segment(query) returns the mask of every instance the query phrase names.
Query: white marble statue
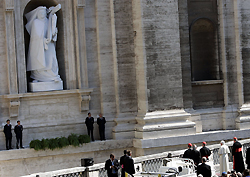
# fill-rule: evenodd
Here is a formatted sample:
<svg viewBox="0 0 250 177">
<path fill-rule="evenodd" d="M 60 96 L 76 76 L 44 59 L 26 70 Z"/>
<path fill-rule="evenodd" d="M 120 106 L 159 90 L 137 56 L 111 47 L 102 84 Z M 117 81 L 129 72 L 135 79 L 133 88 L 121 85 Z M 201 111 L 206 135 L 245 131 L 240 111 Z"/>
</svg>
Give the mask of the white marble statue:
<svg viewBox="0 0 250 177">
<path fill-rule="evenodd" d="M 40 6 L 25 15 L 28 21 L 25 27 L 30 35 L 30 39 L 28 55 L 27 62 L 27 71 L 31 71 L 31 78 L 34 79 L 33 82 L 58 82 L 62 80 L 58 74 L 59 69 L 58 68 L 58 64 L 56 54 L 55 46 L 57 39 L 57 26 L 56 28 L 57 19 L 56 12 L 62 8 L 60 4 L 55 7 L 50 7 L 48 10 L 46 7 Z"/>
</svg>

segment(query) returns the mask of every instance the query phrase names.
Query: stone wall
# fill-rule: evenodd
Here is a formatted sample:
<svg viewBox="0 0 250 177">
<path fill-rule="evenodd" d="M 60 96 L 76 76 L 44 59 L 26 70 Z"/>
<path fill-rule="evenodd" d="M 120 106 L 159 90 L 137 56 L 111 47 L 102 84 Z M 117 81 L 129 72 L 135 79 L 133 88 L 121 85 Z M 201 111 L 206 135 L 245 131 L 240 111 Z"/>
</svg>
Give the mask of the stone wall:
<svg viewBox="0 0 250 177">
<path fill-rule="evenodd" d="M 142 1 L 142 10 L 143 8 L 142 16 L 143 26 L 145 41 L 146 59 L 147 63 L 147 85 L 149 94 L 148 97 L 148 110 L 151 111 L 168 109 L 181 108 L 183 107 L 182 80 L 180 45 L 179 18 L 178 9 L 178 1 L 174 0 L 160 1 L 149 0 L 145 1 Z"/>
<path fill-rule="evenodd" d="M 8 64 L 6 56 L 6 43 L 5 30 L 5 25 L 1 25 L 0 30 L 1 45 L 0 46 L 0 57 L 1 55 L 0 64 L 2 66 L 7 66 Z M 2 67 L 0 71 L 0 94 L 7 94 L 9 92 L 8 87 L 8 79 L 7 81 L 8 75 L 8 67 Z M 0 8 L 0 20 L 1 24 L 4 24 L 5 22 L 4 5 L 5 4 L 1 3 Z M 1 105 L 1 101 L 0 104 Z M 1 107 L 3 106 L 0 106 Z"/>
<path fill-rule="evenodd" d="M 180 34 L 180 38 L 181 56 L 182 74 L 183 100 L 184 108 L 191 108 L 193 107 L 192 96 L 191 74 L 191 66 L 190 55 L 189 36 L 189 32 L 188 13 L 188 5 L 187 1 L 178 1 L 179 22 Z"/>
<path fill-rule="evenodd" d="M 4 2 L 0 7 L 0 20 L 3 24 L 0 28 L 0 38 L 2 42 L 0 46 L 0 65 L 4 67 L 0 71 L 0 123 L 5 124 L 6 119 L 10 118 L 13 126 L 19 118 L 24 126 L 24 145 L 28 145 L 31 139 L 67 136 L 71 133 L 86 134 L 86 128 L 83 122 L 89 110 L 95 118 L 102 111 L 107 120 L 106 131 L 107 139 L 120 139 L 137 138 L 143 141 L 148 139 L 152 143 L 168 138 L 164 128 L 169 132 L 184 133 L 180 127 L 192 126 L 192 133 L 206 131 L 226 129 L 236 129 L 235 121 L 239 114 L 239 109 L 244 103 L 249 101 L 248 87 L 249 83 L 248 31 L 249 19 L 248 9 L 250 5 L 247 1 L 233 0 L 203 0 L 200 5 L 194 4 L 190 7 L 189 2 L 198 2 L 191 0 L 167 0 L 163 1 L 149 0 L 104 0 L 100 1 L 86 0 L 71 1 L 65 0 L 52 1 L 34 0 L 3 0 L 14 5 L 6 6 Z M 26 6 L 31 1 L 35 7 L 41 3 L 62 3 L 61 19 L 64 25 L 61 29 L 64 43 L 58 45 L 64 49 L 59 55 L 64 57 L 59 63 L 63 73 L 65 90 L 42 93 L 27 93 L 23 16 Z M 209 17 L 214 21 L 217 28 L 218 37 L 217 41 L 219 61 L 216 66 L 220 71 L 217 80 L 201 84 L 191 80 L 191 62 L 189 38 L 189 28 L 194 19 L 204 15 Z M 5 149 L 4 134 L 0 133 L 0 149 Z M 95 138 L 99 139 L 97 126 L 95 123 L 94 133 Z M 211 9 L 199 10 L 208 4 Z M 156 144 L 155 150 L 163 149 L 162 146 Z M 249 112 L 250 108 L 245 106 L 244 111 Z M 139 151 L 144 149 L 143 145 L 138 146 Z M 176 125 L 177 121 L 181 117 L 181 124 Z M 158 116 L 157 111 L 163 111 L 162 115 Z M 148 132 L 151 136 L 142 136 Z M 13 61 L 18 66 L 12 65 Z M 88 94 L 83 94 L 85 90 Z M 178 115 L 179 110 L 182 114 Z"/>
<path fill-rule="evenodd" d="M 34 173 L 51 171 L 63 169 L 67 168 L 80 167 L 81 165 L 81 159 L 86 158 L 93 158 L 95 164 L 104 162 L 108 159 L 110 154 L 112 153 L 119 159 L 123 154 L 123 149 L 129 149 L 134 151 L 132 140 L 123 140 L 119 141 L 115 141 L 97 142 L 92 143 L 84 144 L 78 147 L 74 147 L 70 146 L 59 150 L 58 149 L 54 150 L 36 151 L 33 149 L 26 149 L 6 151 L 2 151 L 0 162 L 1 167 L 0 168 L 0 177 L 4 177 L 8 176 L 11 177 L 15 177 Z"/>
<path fill-rule="evenodd" d="M 98 53 L 96 52 L 97 48 L 97 35 L 96 20 L 95 5 L 95 1 L 90 0 L 86 0 L 86 7 L 84 12 L 85 22 L 86 43 L 86 50 L 89 51 L 85 54 L 87 55 L 88 81 L 89 87 L 94 89 L 92 94 L 91 95 L 92 98 L 90 104 L 90 110 L 96 110 L 97 112 L 101 111 L 100 95 L 100 85 L 98 59 Z M 92 115 L 95 116 L 97 115 Z"/>
<path fill-rule="evenodd" d="M 226 44 L 225 43 L 226 52 L 225 57 L 226 55 L 226 70 L 224 70 L 224 76 L 227 81 L 226 83 L 227 85 L 227 101 L 226 105 L 229 104 L 242 104 L 242 91 L 240 85 L 242 84 L 241 80 L 242 81 L 240 77 L 242 77 L 241 72 L 242 74 L 240 63 L 241 54 L 240 41 L 236 39 L 238 39 L 240 35 L 239 32 L 241 31 L 235 31 L 239 22 L 242 22 L 237 18 L 240 17 L 238 13 L 240 13 L 237 9 L 237 3 L 240 1 L 226 0 L 223 2 L 226 4 L 224 8 L 224 26 L 225 36 L 224 36 Z"/>
<path fill-rule="evenodd" d="M 223 86 L 220 82 L 219 84 L 200 85 L 193 85 L 192 89 L 193 103 L 193 107 L 196 109 L 202 108 L 223 107 L 224 102 L 223 95 Z"/>
<path fill-rule="evenodd" d="M 242 38 L 241 36 L 242 44 L 242 56 L 243 64 L 242 62 L 243 70 L 243 75 L 244 93 L 244 102 L 246 102 L 246 103 L 250 101 L 250 60 L 250 54 L 249 56 L 250 50 L 250 39 L 249 35 L 250 19 L 250 12 L 249 14 L 250 6 L 250 2 L 248 1 L 242 1 L 241 4 L 240 8 L 242 28 Z"/>
<path fill-rule="evenodd" d="M 119 94 L 119 113 L 133 112 L 137 112 L 137 88 L 135 68 L 135 64 L 134 41 L 134 35 L 136 35 L 133 29 L 132 1 L 128 0 L 124 1 L 116 0 L 114 3 L 115 25 L 116 37 L 117 56 L 118 72 Z"/>
</svg>

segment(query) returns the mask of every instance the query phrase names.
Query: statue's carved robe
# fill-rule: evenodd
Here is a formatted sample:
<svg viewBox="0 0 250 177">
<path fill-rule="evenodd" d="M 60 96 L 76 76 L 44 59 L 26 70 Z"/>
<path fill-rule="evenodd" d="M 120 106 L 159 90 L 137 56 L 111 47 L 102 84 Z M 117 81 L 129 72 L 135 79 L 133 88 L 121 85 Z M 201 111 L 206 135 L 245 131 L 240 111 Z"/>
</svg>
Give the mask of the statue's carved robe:
<svg viewBox="0 0 250 177">
<path fill-rule="evenodd" d="M 46 16 L 43 20 L 38 18 L 38 14 L 39 10 L 45 10 L 46 12 L 46 7 L 38 7 L 38 8 L 30 12 L 25 15 L 28 21 L 26 25 L 27 30 L 30 35 L 30 40 L 28 56 L 27 61 L 27 71 L 31 71 L 31 78 L 37 81 L 43 82 L 58 81 L 62 80 L 58 74 L 58 66 L 56 54 L 55 43 L 57 36 L 56 22 L 57 18 L 55 14 L 51 15 L 48 20 Z"/>
</svg>

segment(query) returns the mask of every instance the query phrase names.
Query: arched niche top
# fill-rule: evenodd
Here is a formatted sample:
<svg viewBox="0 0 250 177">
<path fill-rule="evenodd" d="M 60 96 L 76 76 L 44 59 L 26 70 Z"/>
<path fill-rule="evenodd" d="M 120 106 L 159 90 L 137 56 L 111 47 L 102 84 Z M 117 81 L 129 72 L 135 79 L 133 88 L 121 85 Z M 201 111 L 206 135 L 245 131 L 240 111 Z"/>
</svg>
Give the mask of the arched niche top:
<svg viewBox="0 0 250 177">
<path fill-rule="evenodd" d="M 192 22 L 191 29 L 191 30 L 193 33 L 198 32 L 210 32 L 215 30 L 215 26 L 213 22 L 209 19 L 205 18 L 201 18 L 197 19 L 193 24 Z"/>
<path fill-rule="evenodd" d="M 219 63 L 218 52 L 217 35 L 217 31 L 215 23 L 211 20 L 207 18 L 198 18 L 193 21 L 190 26 L 190 42 L 191 56 L 192 78 L 193 81 L 210 80 L 214 80 L 219 79 Z"/>
<path fill-rule="evenodd" d="M 59 74 L 64 82 L 64 88 L 66 88 L 66 80 L 65 67 L 64 48 L 64 32 L 63 17 L 63 13 L 61 8 L 57 13 L 56 12 L 58 18 L 57 20 L 58 36 L 56 44 L 56 51 L 59 68 Z M 59 3 L 55 0 L 30 0 L 26 5 L 23 11 L 23 21 L 24 31 L 25 51 L 26 60 L 27 62 L 27 58 L 29 46 L 30 37 L 25 27 L 25 26 L 27 23 L 27 19 L 25 18 L 25 14 L 35 9 L 40 6 L 44 6 L 48 8 L 52 6 L 57 6 Z M 31 81 L 29 72 L 26 73 L 27 77 L 27 84 L 28 90 L 29 92 L 29 88 L 28 83 Z"/>
</svg>

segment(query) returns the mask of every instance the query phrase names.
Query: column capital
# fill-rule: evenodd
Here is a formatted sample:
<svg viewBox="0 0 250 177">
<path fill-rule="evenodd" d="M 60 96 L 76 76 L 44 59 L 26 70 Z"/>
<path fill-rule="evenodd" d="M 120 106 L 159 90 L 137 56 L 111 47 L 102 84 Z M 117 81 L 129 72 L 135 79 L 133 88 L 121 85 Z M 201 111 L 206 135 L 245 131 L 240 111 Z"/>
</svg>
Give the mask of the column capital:
<svg viewBox="0 0 250 177">
<path fill-rule="evenodd" d="M 5 10 L 8 11 L 14 11 L 14 0 L 5 0 Z"/>
<path fill-rule="evenodd" d="M 77 0 L 77 7 L 80 8 L 84 8 L 86 3 L 85 4 L 85 0 Z"/>
</svg>

